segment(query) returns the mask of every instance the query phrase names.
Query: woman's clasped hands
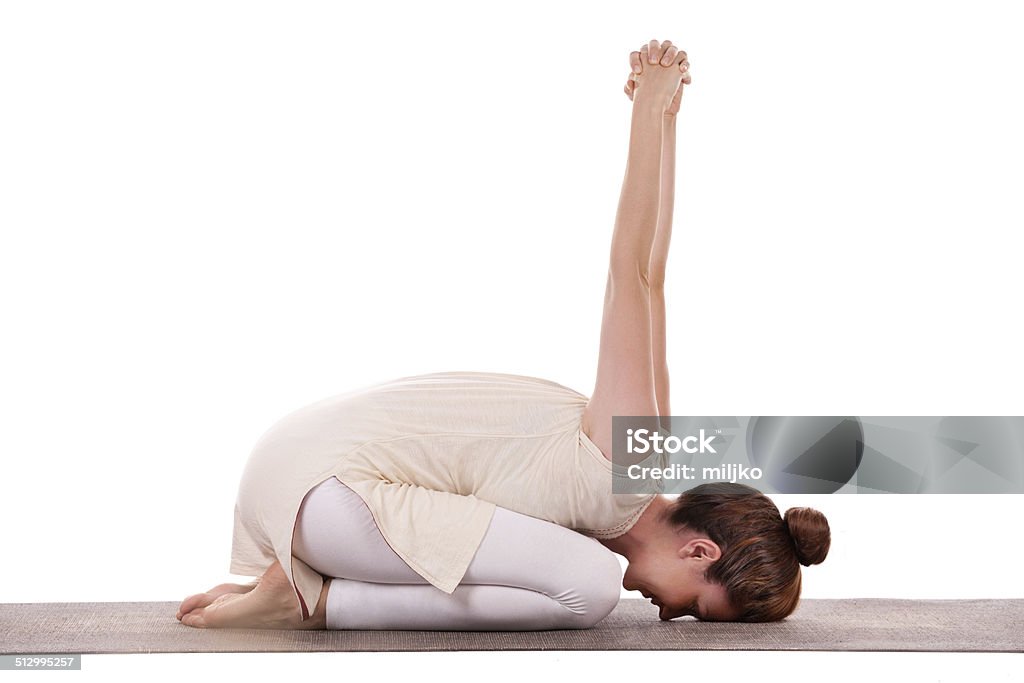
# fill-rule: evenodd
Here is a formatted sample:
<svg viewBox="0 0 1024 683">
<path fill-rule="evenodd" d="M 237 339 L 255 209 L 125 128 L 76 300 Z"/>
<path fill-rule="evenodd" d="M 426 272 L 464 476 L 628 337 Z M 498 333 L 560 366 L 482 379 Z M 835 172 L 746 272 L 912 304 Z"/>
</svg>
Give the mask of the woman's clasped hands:
<svg viewBox="0 0 1024 683">
<path fill-rule="evenodd" d="M 638 50 L 630 53 L 631 73 L 624 88 L 625 93 L 635 104 L 639 99 L 662 109 L 666 115 L 675 115 L 679 110 L 683 88 L 690 83 L 689 63 L 686 52 L 678 49 L 667 40 L 660 42 L 653 39 Z"/>
</svg>

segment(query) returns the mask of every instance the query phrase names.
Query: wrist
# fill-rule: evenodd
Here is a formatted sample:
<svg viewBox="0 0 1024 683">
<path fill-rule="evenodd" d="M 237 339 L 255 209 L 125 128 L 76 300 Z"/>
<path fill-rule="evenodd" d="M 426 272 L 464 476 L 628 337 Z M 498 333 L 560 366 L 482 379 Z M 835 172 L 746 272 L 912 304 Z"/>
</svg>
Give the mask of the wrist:
<svg viewBox="0 0 1024 683">
<path fill-rule="evenodd" d="M 633 103 L 633 109 L 634 113 L 651 114 L 656 114 L 660 116 L 667 115 L 665 105 L 656 101 L 652 97 L 641 94 L 641 92 L 637 92 L 634 96 Z"/>
</svg>

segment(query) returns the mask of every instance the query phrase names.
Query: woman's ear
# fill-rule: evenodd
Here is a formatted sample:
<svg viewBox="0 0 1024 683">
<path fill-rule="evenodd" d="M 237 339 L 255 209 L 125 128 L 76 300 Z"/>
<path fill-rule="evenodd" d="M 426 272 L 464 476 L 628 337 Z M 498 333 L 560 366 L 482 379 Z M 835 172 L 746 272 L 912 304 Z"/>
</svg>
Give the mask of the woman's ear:
<svg viewBox="0 0 1024 683">
<path fill-rule="evenodd" d="M 721 550 L 717 544 L 707 538 L 695 538 L 679 548 L 678 555 L 681 559 L 693 558 L 714 561 L 721 557 Z"/>
</svg>

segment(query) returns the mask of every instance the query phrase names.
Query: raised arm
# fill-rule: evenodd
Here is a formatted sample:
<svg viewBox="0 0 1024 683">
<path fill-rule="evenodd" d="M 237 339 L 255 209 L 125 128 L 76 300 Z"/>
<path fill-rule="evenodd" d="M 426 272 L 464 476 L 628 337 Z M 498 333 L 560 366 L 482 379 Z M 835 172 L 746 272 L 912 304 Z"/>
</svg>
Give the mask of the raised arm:
<svg viewBox="0 0 1024 683">
<path fill-rule="evenodd" d="M 632 114 L 628 157 L 616 215 L 610 250 L 609 275 L 617 279 L 638 276 L 645 285 L 649 284 L 651 257 L 660 204 L 660 182 L 663 106 L 651 95 L 639 93 L 634 98 Z"/>
<path fill-rule="evenodd" d="M 612 457 L 612 416 L 657 416 L 658 412 L 653 352 L 651 299 L 652 254 L 661 206 L 661 177 L 663 120 L 685 72 L 680 66 L 686 55 L 676 58 L 677 49 L 667 43 L 657 47 L 653 40 L 649 48 L 641 51 L 645 60 L 650 52 L 655 64 L 645 63 L 641 84 L 634 95 L 628 159 L 613 234 L 604 304 L 597 377 L 594 390 L 583 415 L 582 428 L 607 457 Z"/>
<path fill-rule="evenodd" d="M 687 71 L 663 118 L 660 191 L 660 202 L 657 227 L 649 266 L 651 293 L 652 357 L 659 416 L 666 418 L 671 415 L 670 398 L 670 381 L 667 360 L 664 283 L 667 270 L 667 259 L 671 238 L 674 203 L 676 139 L 676 115 L 680 108 L 683 86 L 691 82 L 688 70 L 689 66 L 685 51 L 679 51 L 684 58 L 681 68 Z M 632 99 L 636 88 L 636 74 L 642 72 L 643 63 L 640 53 L 636 52 L 630 54 L 632 71 L 624 89 L 627 95 Z M 665 418 L 665 428 L 670 427 L 669 421 Z"/>
<path fill-rule="evenodd" d="M 666 348 L 665 280 L 667 268 L 667 257 L 670 244 L 674 204 L 675 177 L 676 117 L 674 113 L 667 113 L 663 118 L 660 187 L 660 201 L 656 233 L 651 254 L 649 270 L 652 340 L 652 362 L 655 379 L 658 414 L 664 418 L 664 428 L 669 429 L 668 418 L 671 414 L 670 399 L 670 384 Z"/>
</svg>

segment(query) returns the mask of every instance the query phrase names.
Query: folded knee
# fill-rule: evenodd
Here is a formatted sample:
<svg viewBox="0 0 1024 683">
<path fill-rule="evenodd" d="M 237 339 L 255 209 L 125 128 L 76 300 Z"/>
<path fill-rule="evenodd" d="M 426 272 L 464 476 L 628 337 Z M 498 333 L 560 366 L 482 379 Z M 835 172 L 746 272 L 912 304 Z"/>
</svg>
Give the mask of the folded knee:
<svg viewBox="0 0 1024 683">
<path fill-rule="evenodd" d="M 587 555 L 587 561 L 582 563 L 573 578 L 572 587 L 555 597 L 567 612 L 568 628 L 589 628 L 594 626 L 610 614 L 619 603 L 622 571 L 616 555 L 602 546 L 598 545 L 595 551 Z"/>
<path fill-rule="evenodd" d="M 588 612 L 588 620 L 594 625 L 602 620 L 615 609 L 620 599 L 621 592 L 622 568 L 616 555 L 602 546 L 603 554 L 599 562 L 596 562 L 594 583 L 591 587 L 590 608 Z"/>
</svg>

